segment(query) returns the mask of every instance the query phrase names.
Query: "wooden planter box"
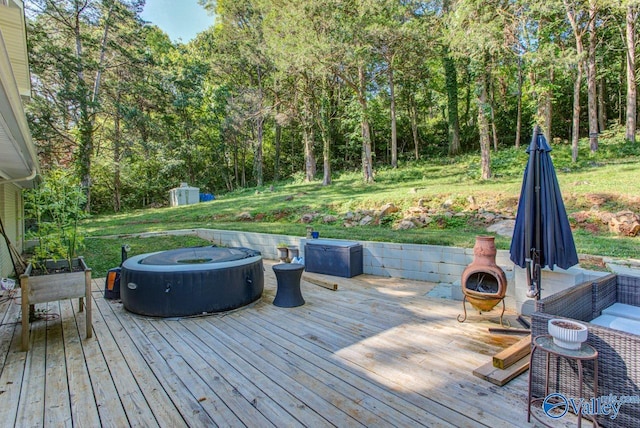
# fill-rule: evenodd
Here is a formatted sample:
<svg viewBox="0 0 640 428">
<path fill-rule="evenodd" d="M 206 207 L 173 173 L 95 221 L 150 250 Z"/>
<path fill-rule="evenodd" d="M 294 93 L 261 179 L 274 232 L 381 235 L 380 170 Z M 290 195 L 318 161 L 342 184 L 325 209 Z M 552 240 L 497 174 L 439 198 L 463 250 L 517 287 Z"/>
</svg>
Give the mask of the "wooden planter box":
<svg viewBox="0 0 640 428">
<path fill-rule="evenodd" d="M 20 275 L 22 322 L 22 350 L 27 352 L 29 345 L 29 310 L 32 305 L 65 299 L 79 298 L 79 311 L 82 312 L 86 306 L 85 318 L 86 330 L 86 338 L 92 337 L 91 307 L 91 269 L 87 267 L 83 257 L 73 260 L 74 267 L 80 266 L 81 270 L 74 272 L 53 273 L 45 275 L 31 276 L 33 265 L 29 264 L 24 274 Z M 66 261 L 48 261 L 46 266 L 50 269 L 66 266 Z"/>
</svg>

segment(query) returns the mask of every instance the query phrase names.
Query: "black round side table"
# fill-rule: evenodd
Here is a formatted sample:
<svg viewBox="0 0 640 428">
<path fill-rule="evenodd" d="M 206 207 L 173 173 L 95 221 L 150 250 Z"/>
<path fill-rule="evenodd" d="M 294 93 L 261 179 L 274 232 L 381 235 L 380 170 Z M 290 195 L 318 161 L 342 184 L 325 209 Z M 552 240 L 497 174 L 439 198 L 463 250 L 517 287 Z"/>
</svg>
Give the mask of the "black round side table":
<svg viewBox="0 0 640 428">
<path fill-rule="evenodd" d="M 302 296 L 300 286 L 301 277 L 304 270 L 304 265 L 295 263 L 282 263 L 277 264 L 272 267 L 277 279 L 277 292 L 273 304 L 280 307 L 296 307 L 306 304 Z"/>
</svg>

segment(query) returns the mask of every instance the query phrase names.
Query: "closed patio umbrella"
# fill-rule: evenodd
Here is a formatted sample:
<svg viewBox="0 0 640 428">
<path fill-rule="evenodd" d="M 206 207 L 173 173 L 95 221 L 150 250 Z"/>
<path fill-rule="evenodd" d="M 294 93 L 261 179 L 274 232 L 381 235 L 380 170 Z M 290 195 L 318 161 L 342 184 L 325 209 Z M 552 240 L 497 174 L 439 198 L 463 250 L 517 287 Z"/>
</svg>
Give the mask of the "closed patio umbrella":
<svg viewBox="0 0 640 428">
<path fill-rule="evenodd" d="M 549 154 L 551 150 L 540 128 L 535 126 L 531 143 L 527 150 L 529 157 L 525 170 L 510 251 L 510 258 L 516 265 L 527 269 L 527 277 L 529 288 L 527 295 L 539 299 L 541 287 L 541 268 L 548 267 L 553 270 L 555 266 L 566 269 L 578 263 L 578 257 L 552 160 Z"/>
</svg>

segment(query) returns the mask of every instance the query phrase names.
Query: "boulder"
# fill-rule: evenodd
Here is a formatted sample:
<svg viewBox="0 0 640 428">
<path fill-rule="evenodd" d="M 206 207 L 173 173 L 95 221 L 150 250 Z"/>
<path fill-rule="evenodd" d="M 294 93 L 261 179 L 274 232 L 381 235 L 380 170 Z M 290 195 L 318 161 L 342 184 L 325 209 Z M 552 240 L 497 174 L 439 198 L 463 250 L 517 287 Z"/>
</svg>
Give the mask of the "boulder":
<svg viewBox="0 0 640 428">
<path fill-rule="evenodd" d="M 414 222 L 406 219 L 402 220 L 396 227 L 397 230 L 406 230 L 415 228 L 416 226 Z"/>
<path fill-rule="evenodd" d="M 301 222 L 306 224 L 311 223 L 314 219 L 316 215 L 312 213 L 307 213 L 301 216 Z"/>
<path fill-rule="evenodd" d="M 496 233 L 501 236 L 512 237 L 515 225 L 515 220 L 502 220 L 491 225 L 491 226 L 487 227 L 487 231 L 491 232 Z"/>
<path fill-rule="evenodd" d="M 396 213 L 400 210 L 392 203 L 386 203 L 381 209 L 379 215 L 380 217 L 384 217 L 392 213 Z"/>
<path fill-rule="evenodd" d="M 371 224 L 374 220 L 373 216 L 367 215 L 366 216 L 362 218 L 359 222 L 360 227 L 361 226 L 365 226 Z"/>
<path fill-rule="evenodd" d="M 333 215 L 325 215 L 322 220 L 324 224 L 325 223 L 332 223 L 337 221 L 337 217 Z"/>
<path fill-rule="evenodd" d="M 609 221 L 609 230 L 614 233 L 627 236 L 637 236 L 640 231 L 640 217 L 631 211 L 621 211 L 612 216 L 612 217 Z"/>
<path fill-rule="evenodd" d="M 239 214 L 238 213 L 237 220 L 242 221 L 249 221 L 253 219 L 252 215 L 248 212 L 243 212 Z"/>
</svg>

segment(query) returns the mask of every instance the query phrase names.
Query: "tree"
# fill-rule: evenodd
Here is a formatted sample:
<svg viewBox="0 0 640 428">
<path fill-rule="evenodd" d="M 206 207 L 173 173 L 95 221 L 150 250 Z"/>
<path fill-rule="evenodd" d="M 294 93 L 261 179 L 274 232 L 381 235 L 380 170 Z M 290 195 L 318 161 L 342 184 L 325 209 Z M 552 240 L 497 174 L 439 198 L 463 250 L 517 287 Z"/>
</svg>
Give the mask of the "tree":
<svg viewBox="0 0 640 428">
<path fill-rule="evenodd" d="M 458 90 L 457 73 L 455 61 L 451 56 L 449 50 L 448 42 L 444 39 L 442 49 L 442 59 L 445 75 L 447 95 L 447 111 L 449 147 L 448 151 L 450 155 L 458 155 L 461 149 L 460 144 L 460 130 L 458 108 Z M 450 13 L 450 8 L 451 0 L 443 0 L 443 15 Z"/>
<path fill-rule="evenodd" d="M 104 71 L 112 57 L 106 54 L 117 46 L 117 22 L 132 16 L 142 6 L 140 1 L 125 2 L 116 0 L 89 0 L 85 1 L 71 0 L 32 0 L 28 5 L 31 17 L 30 27 L 32 46 L 30 59 L 37 82 L 34 88 L 36 102 L 31 117 L 42 126 L 51 127 L 51 132 L 67 143 L 68 150 L 72 151 L 77 173 L 87 194 L 85 210 L 90 211 L 92 179 L 91 170 L 94 153 L 94 134 L 96 126 L 96 119 L 101 107 L 101 87 Z"/>
<path fill-rule="evenodd" d="M 628 1 L 626 8 L 625 20 L 626 50 L 626 77 L 627 85 L 626 108 L 626 131 L 625 136 L 627 140 L 633 143 L 635 142 L 637 111 L 636 52 L 635 48 L 636 44 L 636 24 L 638 17 L 638 3 L 633 1 Z"/>
<path fill-rule="evenodd" d="M 582 85 L 583 67 L 584 56 L 583 37 L 586 31 L 586 26 L 581 21 L 581 16 L 583 20 L 584 14 L 579 4 L 573 3 L 568 0 L 563 0 L 563 4 L 575 38 L 576 58 L 575 62 L 576 74 L 574 86 L 573 99 L 572 139 L 572 158 L 575 163 L 578 157 L 578 146 L 580 122 L 580 90 Z"/>
<path fill-rule="evenodd" d="M 508 32 L 513 31 L 513 23 L 506 20 L 506 17 L 514 15 L 510 11 L 502 8 L 503 4 L 499 2 L 488 2 L 477 0 L 460 0 L 455 6 L 456 14 L 448 14 L 449 24 L 447 28 L 451 42 L 450 46 L 452 50 L 458 57 L 468 58 L 472 69 L 475 75 L 475 85 L 478 127 L 480 135 L 481 163 L 481 179 L 487 179 L 491 178 L 490 157 L 490 140 L 491 106 L 488 95 L 489 83 L 496 58 L 503 58 L 512 54 L 508 44 L 514 37 Z"/>
<path fill-rule="evenodd" d="M 199 3 L 216 15 L 215 34 L 215 51 L 214 72 L 223 77 L 230 87 L 249 102 L 245 105 L 250 106 L 246 120 L 252 128 L 248 134 L 253 142 L 254 169 L 256 184 L 262 187 L 264 180 L 264 129 L 266 117 L 272 107 L 267 100 L 267 90 L 273 69 L 271 58 L 267 54 L 263 30 L 264 13 L 260 1 L 244 0 L 240 1 L 230 0 L 203 0 Z"/>
<path fill-rule="evenodd" d="M 597 94 L 596 55 L 597 36 L 596 31 L 596 21 L 598 12 L 596 0 L 589 0 L 588 25 L 587 25 L 589 36 L 589 43 L 587 61 L 588 100 L 589 134 L 590 148 L 593 153 L 598 149 L 598 123 Z"/>
</svg>

